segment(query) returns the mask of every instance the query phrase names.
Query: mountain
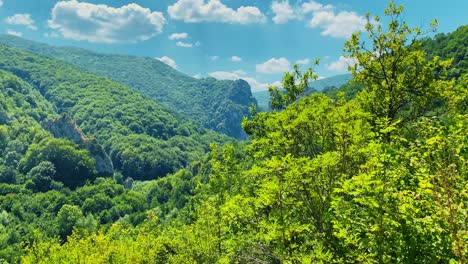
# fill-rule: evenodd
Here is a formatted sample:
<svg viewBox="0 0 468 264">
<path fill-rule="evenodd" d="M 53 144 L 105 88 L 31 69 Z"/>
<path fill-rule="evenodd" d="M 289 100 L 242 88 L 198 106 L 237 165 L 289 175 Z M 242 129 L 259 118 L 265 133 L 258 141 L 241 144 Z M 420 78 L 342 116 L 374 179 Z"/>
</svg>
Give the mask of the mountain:
<svg viewBox="0 0 468 264">
<path fill-rule="evenodd" d="M 342 74 L 314 81 L 310 83 L 310 87 L 306 90 L 304 94 L 309 95 L 317 91 L 321 92 L 327 88 L 334 87 L 340 87 L 350 81 L 352 77 L 351 74 Z M 263 111 L 269 109 L 269 101 L 270 97 L 268 91 L 262 91 L 258 92 L 254 92 L 253 95 L 257 101 L 259 109 Z"/>
<path fill-rule="evenodd" d="M 453 58 L 452 68 L 449 72 L 449 76 L 452 78 L 458 78 L 462 76 L 468 72 L 468 25 L 463 25 L 456 30 L 452 32 L 446 34 L 442 33 L 437 34 L 432 38 L 427 38 L 422 40 L 422 48 L 426 53 L 428 58 L 431 58 L 435 56 L 439 56 L 442 60 Z"/>
<path fill-rule="evenodd" d="M 65 163 L 70 167 L 76 167 L 76 177 L 70 181 L 70 187 L 84 182 L 85 178 L 97 173 L 98 167 L 112 175 L 111 166 L 102 163 L 110 158 L 115 169 L 123 174 L 123 177 L 144 180 L 157 178 L 173 172 L 200 158 L 209 149 L 209 145 L 213 140 L 219 142 L 227 140 L 227 136 L 222 136 L 203 128 L 173 113 L 160 104 L 129 87 L 104 77 L 82 71 L 80 68 L 61 61 L 48 58 L 0 44 L 0 68 L 7 77 L 1 94 L 6 102 L 1 106 L 14 105 L 14 110 L 0 112 L 3 122 L 19 131 L 28 130 L 41 124 L 51 134 L 50 138 L 62 138 L 62 141 L 47 140 L 42 136 L 33 136 L 39 133 L 35 130 L 22 136 L 16 135 L 10 138 L 35 143 L 30 148 L 26 145 L 20 148 L 17 160 L 25 160 L 25 164 L 16 168 L 25 175 L 42 161 L 51 160 L 43 152 L 52 153 L 57 169 Z M 59 159 L 57 149 L 71 151 L 75 148 L 81 149 L 80 155 L 90 162 L 86 168 L 97 167 L 93 170 L 86 172 L 79 169 L 81 165 L 75 163 L 78 158 L 65 161 Z M 28 116 L 25 122 L 21 115 Z M 95 166 L 96 161 L 101 161 L 99 166 Z M 68 177 L 64 172 L 62 177 Z"/>
<path fill-rule="evenodd" d="M 153 58 L 98 53 L 84 49 L 69 47 L 55 47 L 9 35 L 0 35 L 0 42 L 10 46 L 77 65 L 89 72 L 108 77 L 113 80 L 127 85 L 137 90 L 173 111 L 182 115 L 209 129 L 238 138 L 246 138 L 241 126 L 242 117 L 249 115 L 249 106 L 256 103 L 248 83 L 242 80 L 232 81 L 217 80 L 212 78 L 198 79 L 188 76 Z"/>
</svg>

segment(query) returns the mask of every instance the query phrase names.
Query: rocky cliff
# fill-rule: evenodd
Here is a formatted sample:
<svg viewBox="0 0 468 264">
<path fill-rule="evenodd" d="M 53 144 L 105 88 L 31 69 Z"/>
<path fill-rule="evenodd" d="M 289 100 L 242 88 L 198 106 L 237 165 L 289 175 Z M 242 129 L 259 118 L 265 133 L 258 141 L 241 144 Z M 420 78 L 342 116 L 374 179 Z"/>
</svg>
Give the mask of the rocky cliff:
<svg viewBox="0 0 468 264">
<path fill-rule="evenodd" d="M 66 138 L 71 140 L 78 144 L 89 151 L 91 155 L 96 161 L 96 169 L 99 174 L 103 176 L 107 176 L 112 175 L 114 171 L 112 162 L 109 156 L 102 147 L 95 139 L 91 139 L 87 138 L 79 127 L 72 119 L 65 115 L 61 115 L 55 119 L 51 119 L 43 122 L 42 123 L 43 128 L 52 133 L 55 137 L 60 138 Z"/>
</svg>

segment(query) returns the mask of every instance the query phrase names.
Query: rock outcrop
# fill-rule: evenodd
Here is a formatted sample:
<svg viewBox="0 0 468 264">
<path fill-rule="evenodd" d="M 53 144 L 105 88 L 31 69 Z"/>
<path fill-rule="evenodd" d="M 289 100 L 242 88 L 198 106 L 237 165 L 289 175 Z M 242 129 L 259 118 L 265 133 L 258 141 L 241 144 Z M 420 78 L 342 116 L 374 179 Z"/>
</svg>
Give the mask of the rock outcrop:
<svg viewBox="0 0 468 264">
<path fill-rule="evenodd" d="M 42 127 L 54 135 L 53 137 L 70 139 L 81 146 L 89 151 L 91 155 L 91 157 L 95 159 L 96 163 L 96 169 L 98 173 L 103 176 L 108 176 L 113 175 L 114 170 L 112 162 L 109 156 L 105 151 L 103 147 L 94 139 L 88 139 L 76 123 L 72 119 L 65 115 L 61 115 L 55 119 L 52 119 L 42 122 Z"/>
</svg>

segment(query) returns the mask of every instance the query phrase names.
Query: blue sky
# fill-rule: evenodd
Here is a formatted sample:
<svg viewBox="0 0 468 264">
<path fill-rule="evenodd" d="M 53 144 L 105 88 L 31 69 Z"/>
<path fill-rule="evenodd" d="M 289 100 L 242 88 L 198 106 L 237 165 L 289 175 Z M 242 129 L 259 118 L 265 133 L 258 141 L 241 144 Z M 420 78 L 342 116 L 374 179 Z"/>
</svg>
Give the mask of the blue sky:
<svg viewBox="0 0 468 264">
<path fill-rule="evenodd" d="M 222 79 L 242 78 L 248 81 L 254 90 L 261 90 L 280 80 L 283 72 L 291 68 L 294 63 L 308 65 L 316 58 L 321 58 L 321 64 L 315 69 L 320 76 L 327 77 L 346 72 L 347 60 L 342 57 L 343 43 L 352 32 L 363 28 L 365 12 L 382 15 L 388 1 L 354 0 L 315 1 L 309 0 L 260 0 L 254 1 L 238 0 L 108 0 L 67 1 L 47 0 L 0 0 L 0 32 L 17 35 L 30 39 L 54 45 L 76 46 L 104 52 L 127 54 L 157 58 L 169 64 L 178 70 L 192 76 L 201 77 L 211 76 Z M 405 6 L 404 18 L 412 26 L 427 26 L 434 18 L 439 20 L 438 32 L 449 32 L 468 22 L 468 0 L 400 0 L 396 2 Z"/>
</svg>

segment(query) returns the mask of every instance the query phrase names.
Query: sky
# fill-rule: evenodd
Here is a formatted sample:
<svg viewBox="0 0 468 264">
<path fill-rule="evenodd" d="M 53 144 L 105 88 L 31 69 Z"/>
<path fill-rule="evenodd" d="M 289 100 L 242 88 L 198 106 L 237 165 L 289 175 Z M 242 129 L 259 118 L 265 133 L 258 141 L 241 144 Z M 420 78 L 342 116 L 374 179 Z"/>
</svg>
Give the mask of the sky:
<svg viewBox="0 0 468 264">
<path fill-rule="evenodd" d="M 53 45 L 81 47 L 101 52 L 142 56 L 158 59 L 185 74 L 199 78 L 211 76 L 220 79 L 243 79 L 249 82 L 253 91 L 267 90 L 268 85 L 278 84 L 284 72 L 290 70 L 296 62 L 305 70 L 317 57 L 321 63 L 313 68 L 321 78 L 346 73 L 350 60 L 344 57 L 343 44 L 352 33 L 364 29 L 366 12 L 381 16 L 389 1 L 379 0 L 316 0 L 144 0 L 97 0 L 75 1 L 40 0 L 0 0 L 0 33 L 10 34 Z M 405 8 L 403 17 L 410 26 L 428 28 L 431 21 L 437 19 L 439 23 L 437 32 L 446 33 L 468 23 L 468 0 L 398 0 Z"/>
</svg>

